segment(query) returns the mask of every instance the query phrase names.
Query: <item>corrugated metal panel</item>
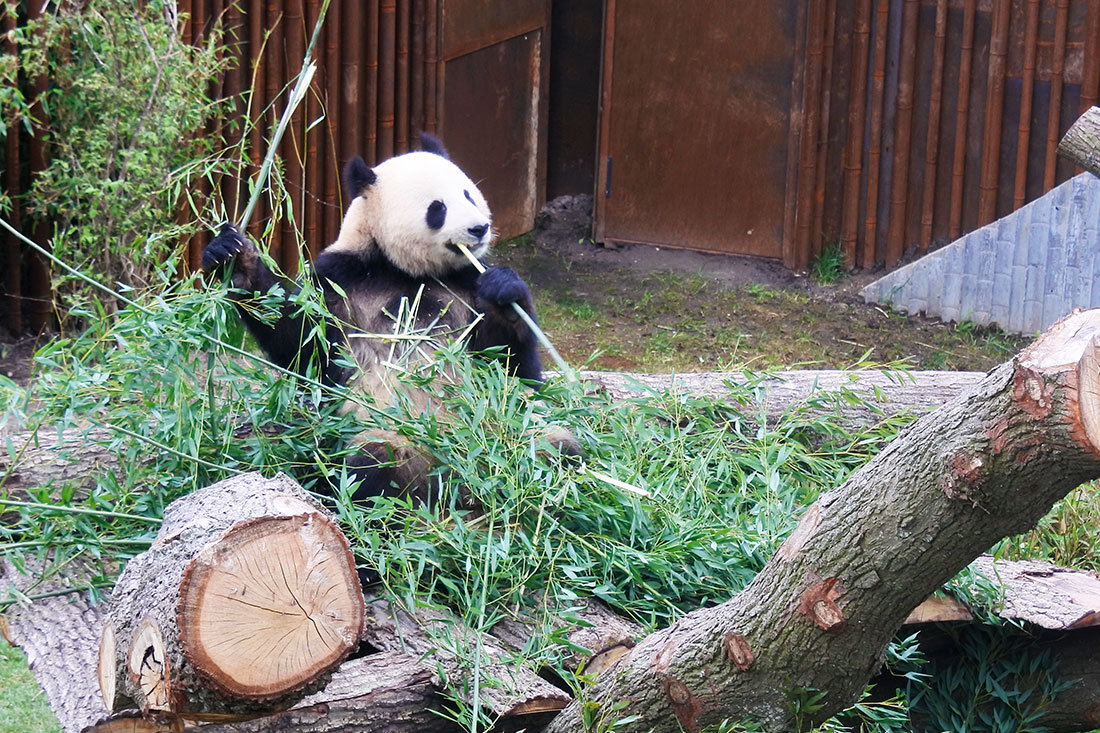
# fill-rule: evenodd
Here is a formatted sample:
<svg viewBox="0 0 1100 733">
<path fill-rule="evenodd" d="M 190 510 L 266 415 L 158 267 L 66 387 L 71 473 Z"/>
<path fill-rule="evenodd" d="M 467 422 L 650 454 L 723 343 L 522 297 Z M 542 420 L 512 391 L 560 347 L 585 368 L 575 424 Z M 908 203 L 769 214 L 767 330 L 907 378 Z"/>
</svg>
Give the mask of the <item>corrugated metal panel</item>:
<svg viewBox="0 0 1100 733">
<path fill-rule="evenodd" d="M 675 24 L 649 4 L 635 2 L 610 20 L 606 38 L 602 176 L 606 180 L 607 149 L 617 148 L 610 167 L 616 196 L 645 203 L 621 208 L 606 200 L 604 180 L 597 182 L 597 232 L 608 238 L 777 257 L 793 268 L 805 268 L 827 243 L 839 243 L 853 267 L 897 266 L 906 256 L 938 247 L 1039 196 L 1075 171 L 1054 152 L 1058 138 L 1096 95 L 1100 80 L 1100 3 L 1075 0 L 789 0 L 771 5 L 750 24 L 737 21 L 738 3 L 678 4 Z M 792 132 L 785 185 L 774 185 L 769 176 L 785 164 L 760 165 L 760 141 L 725 118 L 727 104 L 738 104 L 759 115 L 759 129 L 769 123 L 767 100 L 786 96 L 785 123 Z M 767 36 L 776 16 L 796 24 L 786 42 L 792 65 L 789 75 L 768 80 L 756 73 L 771 57 L 741 34 L 737 43 L 708 47 L 707 62 L 687 63 L 714 30 L 753 27 L 752 42 Z M 755 80 L 753 88 L 698 93 L 701 84 L 724 73 L 731 63 L 737 77 Z M 630 178 L 617 163 L 632 154 L 660 164 L 661 173 Z M 757 144 L 747 151 L 717 142 L 712 125 Z M 705 201 L 720 186 L 732 203 L 728 206 L 693 207 L 691 201 Z M 760 204 L 761 191 L 784 191 L 780 212 Z M 642 128 L 649 115 L 677 120 L 659 129 Z M 743 232 L 767 232 L 766 240 L 745 244 Z M 679 175 L 676 167 L 686 160 L 698 175 Z M 677 182 L 667 187 L 662 180 L 667 172 Z M 757 203 L 740 211 L 740 201 Z"/>
</svg>

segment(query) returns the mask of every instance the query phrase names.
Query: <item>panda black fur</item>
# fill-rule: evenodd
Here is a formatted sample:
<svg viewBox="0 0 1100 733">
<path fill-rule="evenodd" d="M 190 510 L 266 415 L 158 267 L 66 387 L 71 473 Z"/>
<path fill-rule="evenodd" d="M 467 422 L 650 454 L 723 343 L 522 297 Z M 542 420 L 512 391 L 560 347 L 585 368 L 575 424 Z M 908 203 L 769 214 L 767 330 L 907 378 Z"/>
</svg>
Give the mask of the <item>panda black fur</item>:
<svg viewBox="0 0 1100 733">
<path fill-rule="evenodd" d="M 329 311 L 340 325 L 320 360 L 326 382 L 346 385 L 386 404 L 393 392 L 392 371 L 383 366 L 391 347 L 377 338 L 356 338 L 356 334 L 392 333 L 403 298 L 411 302 L 420 294 L 415 329 L 429 328 L 441 338 L 463 332 L 481 312 L 467 344 L 472 351 L 504 346 L 511 374 L 537 382 L 542 378 L 535 336 L 511 306 L 515 301 L 534 319 L 535 311 L 528 285 L 510 268 L 490 267 L 481 275 L 457 247 L 464 243 L 479 260 L 487 254 L 492 235 L 490 210 L 477 186 L 447 158 L 445 150 L 433 137 L 421 135 L 422 151 L 396 156 L 370 169 L 358 156 L 345 165 L 344 182 L 353 195 L 336 240 L 318 255 L 311 272 L 323 294 Z M 248 301 L 281 282 L 259 257 L 255 245 L 235 227 L 229 225 L 203 250 L 202 269 L 210 273 L 232 264 L 233 297 L 243 321 L 272 361 L 288 369 L 303 369 L 314 356 L 302 336 L 311 330 L 289 303 L 275 323 L 257 320 Z M 359 436 L 359 454 L 347 463 L 360 485 L 355 498 L 389 492 L 394 487 L 426 498 L 422 480 L 433 464 L 426 454 L 392 433 L 376 432 Z M 335 351 L 348 346 L 359 368 L 341 367 Z M 429 407 L 427 395 L 412 395 L 418 409 Z"/>
</svg>

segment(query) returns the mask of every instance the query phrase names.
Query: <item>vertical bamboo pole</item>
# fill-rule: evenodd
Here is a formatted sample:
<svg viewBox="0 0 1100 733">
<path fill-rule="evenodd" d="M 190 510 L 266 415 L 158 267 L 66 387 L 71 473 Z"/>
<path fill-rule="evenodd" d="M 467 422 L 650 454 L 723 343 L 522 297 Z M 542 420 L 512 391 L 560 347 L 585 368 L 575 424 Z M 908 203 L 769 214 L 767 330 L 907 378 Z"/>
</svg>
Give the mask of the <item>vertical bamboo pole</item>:
<svg viewBox="0 0 1100 733">
<path fill-rule="evenodd" d="M 193 36 L 193 28 L 195 21 L 194 13 L 192 11 L 192 0 L 178 0 L 178 16 L 183 17 L 183 27 L 180 29 L 181 37 L 186 43 L 191 43 Z"/>
<path fill-rule="evenodd" d="M 1003 114 L 1007 52 L 1012 0 L 994 0 L 992 17 L 992 32 L 990 45 L 987 88 L 979 191 L 978 219 L 979 227 L 992 222 L 996 217 L 996 208 Z"/>
<path fill-rule="evenodd" d="M 903 9 L 898 88 L 897 92 L 893 172 L 891 187 L 885 261 L 888 268 L 894 267 L 900 260 L 904 251 L 909 182 L 909 166 L 913 116 L 919 0 L 905 0 Z"/>
<path fill-rule="evenodd" d="M 305 189 L 303 193 L 303 209 L 305 242 L 310 258 L 316 257 L 320 250 L 328 241 L 323 230 L 324 208 L 334 203 L 321 199 L 325 161 L 321 153 L 323 125 L 319 124 L 309 127 L 321 116 L 321 105 L 319 97 L 323 92 L 323 83 L 316 75 L 306 100 L 305 165 Z M 319 17 L 321 0 L 306 0 L 306 28 L 311 29 L 315 28 Z M 323 35 L 328 33 L 327 29 L 322 29 Z M 323 57 L 323 50 L 318 55 Z"/>
<path fill-rule="evenodd" d="M 287 128 L 287 133 L 280 145 L 280 153 L 284 161 L 286 185 L 291 208 L 298 223 L 302 224 L 306 206 L 303 159 L 304 149 L 304 131 L 301 112 L 296 111 Z M 285 53 L 280 78 L 283 83 L 282 89 L 290 78 L 293 61 L 303 59 L 306 42 L 305 37 L 312 29 L 305 29 L 304 0 L 282 0 L 284 14 L 282 23 Z M 296 276 L 300 257 L 299 245 L 294 221 L 284 215 L 280 230 L 281 247 L 280 260 L 283 271 Z M 276 111 L 283 105 L 275 105 Z"/>
<path fill-rule="evenodd" d="M 864 226 L 864 243 L 861 261 L 861 266 L 866 269 L 875 265 L 877 220 L 884 96 L 889 8 L 890 4 L 889 0 L 877 0 L 874 40 L 874 56 L 872 78 L 870 133 L 868 148 L 868 164 L 866 206 Z"/>
<path fill-rule="evenodd" d="M 1056 179 L 1057 147 L 1061 132 L 1060 126 L 1064 76 L 1064 64 L 1068 25 L 1069 0 L 1057 0 L 1051 80 L 1050 85 L 1050 103 L 1048 114 L 1047 134 L 1043 192 L 1053 189 Z"/>
<path fill-rule="evenodd" d="M 180 10 L 187 13 L 187 23 L 180 36 L 184 43 L 197 46 L 201 41 L 204 25 L 209 13 L 204 0 L 191 0 L 190 6 L 185 9 L 181 6 Z M 200 268 L 201 260 L 201 252 L 204 238 L 199 234 L 195 234 L 187 239 L 183 246 L 182 259 L 181 265 L 185 262 L 187 271 L 196 271 Z M 185 216 L 189 216 L 189 208 L 186 202 L 182 203 L 181 208 Z M 205 195 L 208 191 L 208 185 L 203 181 L 199 186 Z M 212 129 L 207 126 L 207 132 Z"/>
<path fill-rule="evenodd" d="M 262 154 L 263 130 L 264 126 L 263 115 L 265 104 L 264 80 L 261 57 L 264 44 L 264 13 L 263 0 L 250 0 L 247 12 L 248 27 L 249 75 L 247 83 L 250 97 L 250 109 L 249 156 L 252 168 L 244 178 L 251 179 L 253 173 L 259 170 Z M 248 231 L 253 238 L 259 240 L 262 230 L 262 210 L 249 221 Z"/>
<path fill-rule="evenodd" d="M 439 23 L 439 9 L 438 0 L 425 0 L 426 4 L 425 19 L 425 82 L 424 89 L 425 121 L 424 130 L 435 135 L 439 128 L 438 105 L 440 72 L 438 27 Z"/>
<path fill-rule="evenodd" d="M 50 324 L 53 308 L 51 279 L 45 260 L 38 253 L 29 253 L 27 259 L 30 326 L 36 333 L 40 333 Z M 43 171 L 47 166 L 46 145 L 44 129 L 48 126 L 48 115 L 39 98 L 46 92 L 48 81 L 43 75 L 31 80 L 33 115 L 38 122 L 33 128 L 28 149 L 28 155 L 31 177 Z M 44 248 L 52 249 L 49 227 L 38 219 L 33 225 L 32 238 Z M 42 3 L 32 2 L 28 4 L 28 17 L 33 20 L 41 17 L 45 7 Z"/>
<path fill-rule="evenodd" d="M 1081 102 L 1080 110 L 1081 114 L 1097 104 L 1100 93 L 1100 50 L 1100 2 L 1090 0 L 1087 4 L 1085 28 L 1084 53 L 1084 67 L 1082 77 Z"/>
<path fill-rule="evenodd" d="M 363 49 L 369 46 L 377 27 L 366 28 L 362 2 L 352 2 L 345 6 L 348 14 L 341 26 L 342 35 L 341 64 L 343 73 L 341 95 L 341 128 L 337 132 L 337 138 L 340 142 L 341 160 L 346 161 L 356 154 L 361 154 L 371 164 L 376 162 L 371 140 L 368 145 L 363 134 L 364 112 L 364 100 L 369 99 L 376 93 L 373 86 L 363 84 Z M 366 72 L 371 71 L 368 59 Z M 372 122 L 369 118 L 365 120 L 369 126 Z"/>
<path fill-rule="evenodd" d="M 334 241 L 337 236 L 344 204 L 340 183 L 341 164 L 346 160 L 344 150 L 346 132 L 343 126 L 345 115 L 341 112 L 344 108 L 342 89 L 343 70 L 340 49 L 342 35 L 339 30 L 349 25 L 348 8 L 342 4 L 334 4 L 330 9 L 330 16 L 325 28 L 325 109 L 326 119 L 325 132 L 326 152 L 324 156 L 328 164 L 325 170 L 322 205 L 324 209 L 324 241 Z"/>
<path fill-rule="evenodd" d="M 283 17 L 283 0 L 266 0 L 265 29 L 268 33 L 268 43 L 263 63 L 264 69 L 264 106 L 267 112 L 264 125 L 265 134 L 274 129 L 278 122 L 279 106 L 276 102 L 284 85 L 285 79 L 285 42 L 286 28 Z M 289 253 L 290 248 L 284 241 L 282 225 L 271 228 L 268 244 L 268 253 L 290 274 L 294 274 L 292 270 L 287 269 L 291 264 Z M 274 213 L 271 198 L 263 197 L 259 212 L 263 218 L 271 218 Z"/>
<path fill-rule="evenodd" d="M 396 60 L 396 0 L 382 0 L 378 5 L 379 19 L 379 34 L 380 44 L 378 52 L 378 67 L 379 71 L 378 86 L 378 159 L 382 160 L 391 157 L 394 153 L 394 147 Z"/>
<path fill-rule="evenodd" d="M 381 131 L 380 108 L 384 92 L 381 87 L 381 46 L 382 42 L 381 13 L 378 0 L 367 0 L 364 4 L 365 19 L 363 22 L 369 26 L 363 61 L 363 68 L 365 76 L 364 89 L 360 97 L 360 114 L 364 117 L 365 127 L 363 134 L 365 139 L 363 144 L 366 158 L 373 163 L 379 162 L 389 156 L 383 152 L 379 143 L 379 136 Z"/>
<path fill-rule="evenodd" d="M 820 114 L 823 49 L 825 25 L 824 2 L 814 2 L 810 9 L 807 25 L 806 81 L 804 93 L 803 114 L 804 123 L 800 151 L 796 236 L 795 269 L 804 269 L 809 265 L 812 246 L 813 198 L 816 179 L 815 168 Z"/>
<path fill-rule="evenodd" d="M 224 13 L 227 49 L 227 53 L 232 60 L 225 74 L 225 82 L 223 86 L 223 93 L 226 98 L 233 100 L 235 113 L 232 117 L 239 117 L 244 111 L 240 95 L 245 86 L 242 79 L 247 77 L 246 46 L 247 40 L 246 31 L 243 26 L 243 16 L 240 4 L 236 2 L 230 2 Z M 221 197 L 230 218 L 234 218 L 240 195 L 239 183 L 234 175 L 223 175 L 220 180 Z"/>
<path fill-rule="evenodd" d="M 411 27 L 410 87 L 409 96 L 409 128 L 407 132 L 410 148 L 415 148 L 417 145 L 416 134 L 425 127 L 424 114 L 424 59 L 425 27 L 426 21 L 424 0 L 413 0 Z"/>
<path fill-rule="evenodd" d="M 948 4 L 947 0 L 937 0 L 931 83 L 929 103 L 929 117 L 926 141 L 925 164 L 922 198 L 921 226 L 918 252 L 922 254 L 929 250 L 932 237 L 935 207 L 936 179 L 939 150 L 939 138 L 942 108 L 943 80 L 946 49 L 946 31 Z"/>
<path fill-rule="evenodd" d="M 842 206 L 842 244 L 846 268 L 856 267 L 856 252 L 858 244 L 858 221 L 866 102 L 867 79 L 870 32 L 871 0 L 858 0 L 854 22 L 851 61 L 851 81 L 848 116 L 848 132 L 844 155 L 844 176 Z"/>
<path fill-rule="evenodd" d="M 971 75 L 974 36 L 975 16 L 977 0 L 966 0 L 964 8 L 955 131 L 954 151 L 952 169 L 951 203 L 949 218 L 949 235 L 951 240 L 957 239 L 961 232 L 967 129 L 969 114 Z"/>
<path fill-rule="evenodd" d="M 1018 123 L 1017 148 L 1013 201 L 1013 209 L 1018 209 L 1023 205 L 1026 199 L 1028 156 L 1030 145 L 1031 123 L 1038 45 L 1040 0 L 1028 0 L 1026 11 L 1026 21 L 1024 39 L 1025 54 L 1023 63 L 1020 111 Z"/>
<path fill-rule="evenodd" d="M 811 237 L 811 259 L 819 255 L 822 251 L 824 235 L 824 206 L 826 182 L 826 170 L 829 136 L 831 104 L 832 76 L 835 47 L 836 23 L 836 0 L 828 0 L 826 5 L 825 28 L 822 63 L 821 104 L 819 131 L 817 138 L 815 170 L 815 182 L 813 198 L 813 225 Z"/>
<path fill-rule="evenodd" d="M 394 129 L 395 133 L 394 146 L 394 155 L 409 151 L 409 81 L 410 31 L 411 11 L 410 0 L 398 0 L 397 11 L 395 91 L 395 114 Z"/>
<path fill-rule="evenodd" d="M 7 329 L 15 336 L 23 332 L 22 294 L 22 278 L 23 270 L 22 246 L 15 234 L 8 232 L 5 238 L 4 261 Z M 6 131 L 6 153 L 4 175 L 4 189 L 11 195 L 23 190 L 21 183 L 21 162 L 20 147 L 21 125 L 9 124 Z M 0 29 L 3 33 L 3 53 L 13 56 L 17 51 L 12 34 L 17 24 L 14 13 L 4 12 Z M 9 215 L 12 225 L 18 230 L 22 229 L 21 212 L 21 202 L 18 196 L 12 195 Z"/>
</svg>

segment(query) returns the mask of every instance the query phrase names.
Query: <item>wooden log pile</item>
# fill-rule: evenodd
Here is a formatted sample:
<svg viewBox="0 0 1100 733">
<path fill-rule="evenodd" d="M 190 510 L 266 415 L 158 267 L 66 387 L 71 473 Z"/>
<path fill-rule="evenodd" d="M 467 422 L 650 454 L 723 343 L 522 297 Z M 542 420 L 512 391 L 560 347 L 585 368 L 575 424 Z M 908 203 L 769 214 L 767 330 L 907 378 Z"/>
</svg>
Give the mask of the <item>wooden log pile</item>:
<svg viewBox="0 0 1100 733">
<path fill-rule="evenodd" d="M 488 714 L 521 727 L 545 723 L 572 699 L 566 691 L 542 679 L 534 668 L 515 660 L 534 632 L 532 619 L 512 618 L 499 622 L 491 634 L 475 632 L 445 610 L 398 610 L 379 598 L 364 598 L 347 543 L 329 513 L 288 477 L 245 474 L 199 490 L 169 505 L 153 547 L 128 562 L 107 603 L 91 604 L 83 593 L 49 598 L 52 587 L 20 573 L 8 560 L 0 567 L 0 587 L 33 591 L 48 598 L 8 609 L 4 635 L 25 651 L 65 731 L 163 730 L 242 731 L 312 730 L 448 731 L 457 729 L 442 713 L 450 697 L 472 703 L 467 683 L 469 651 L 479 647 L 488 661 L 479 700 Z M 641 636 L 641 628 L 592 601 L 575 606 L 554 625 L 565 630 L 574 651 L 567 664 L 605 668 Z M 63 583 L 79 582 L 83 569 L 70 567 Z M 345 660 L 357 648 L 361 656 Z"/>
<path fill-rule="evenodd" d="M 91 605 L 83 595 L 52 597 L 7 609 L 8 636 L 24 649 L 65 730 L 326 731 L 357 729 L 427 733 L 457 729 L 445 713 L 455 701 L 479 704 L 507 728 L 573 730 L 577 702 L 516 653 L 532 637 L 531 619 L 508 619 L 487 632 L 470 628 L 446 610 L 395 608 L 377 598 L 364 598 L 346 541 L 327 512 L 289 479 L 248 474 L 221 482 L 172 503 L 151 550 L 129 562 L 107 604 Z M 873 462 L 863 471 L 867 484 L 859 505 L 902 506 L 901 476 L 926 477 L 951 526 L 966 529 L 967 546 L 951 562 L 973 558 L 987 538 L 969 538 L 994 519 L 1019 532 L 1076 480 L 1096 475 L 1094 451 L 1066 448 L 1100 433 L 1095 383 L 1100 382 L 1100 313 L 1090 312 L 1062 322 L 1018 359 L 982 378 L 972 390 L 906 432 L 893 449 L 928 453 L 930 445 L 949 452 L 942 466 L 881 458 L 897 480 L 883 484 Z M 641 639 L 643 630 L 592 602 L 561 616 L 561 629 L 581 652 L 569 662 L 601 674 L 592 694 L 645 700 L 649 683 L 629 677 L 646 674 L 648 654 L 678 669 L 656 688 L 672 715 L 695 725 L 713 702 L 693 699 L 707 690 L 682 681 L 716 663 L 739 684 L 764 679 L 770 656 L 810 647 L 795 644 L 772 648 L 748 632 L 720 634 L 721 659 L 699 645 L 701 662 L 671 657 L 668 649 L 694 650 L 690 620 L 713 621 L 760 588 L 773 592 L 760 580 L 728 604 L 695 612 L 671 628 Z M 1094 678 L 1085 651 L 1100 637 L 1089 628 L 1100 622 L 1100 583 L 1086 575 L 1002 562 L 989 572 L 1005 581 L 1004 615 L 1080 637 L 1080 642 L 1051 648 L 1068 666 Z M 890 583 L 908 588 L 914 573 L 881 569 L 864 577 L 865 584 L 840 584 L 822 570 L 819 583 L 811 572 L 788 573 L 798 590 L 809 579 L 793 622 L 785 604 L 752 604 L 751 618 L 771 614 L 822 644 L 862 631 L 853 599 Z M 813 506 L 769 566 L 789 567 L 814 545 L 821 565 L 845 543 L 891 513 L 882 508 L 858 519 L 834 492 Z M 938 600 L 910 615 L 910 623 L 966 618 L 967 609 Z M 922 598 L 910 587 L 903 602 L 893 584 L 885 591 L 895 628 Z M 1078 730 L 1095 706 L 1063 706 L 1056 730 Z M 8 563 L 0 567 L 0 591 L 34 583 Z M 995 492 L 1005 487 L 1023 491 L 1027 511 L 1015 515 Z M 833 514 L 849 518 L 837 541 L 815 539 Z M 967 419 L 979 426 L 980 455 L 967 447 Z M 483 685 L 475 696 L 470 687 L 472 657 L 478 656 Z M 867 644 L 862 649 L 868 677 L 879 657 Z M 1022 478 L 1017 464 L 1042 460 L 1042 469 Z M 867 630 L 889 639 L 888 623 L 875 618 Z M 872 543 L 860 546 L 870 563 L 883 555 Z M 713 700 L 729 699 L 714 676 Z M 927 521 L 929 513 L 910 506 L 913 521 Z M 998 473 L 984 467 L 1000 468 L 1007 447 L 1017 451 Z M 901 557 L 908 549 L 891 545 L 886 557 Z M 861 688 L 867 677 L 852 673 L 850 683 Z M 34 592 L 48 596 L 51 586 L 38 584 Z M 943 539 L 931 529 L 919 536 Z M 69 567 L 69 584 L 79 572 Z M 1057 479 L 1057 490 L 1042 484 Z"/>
</svg>

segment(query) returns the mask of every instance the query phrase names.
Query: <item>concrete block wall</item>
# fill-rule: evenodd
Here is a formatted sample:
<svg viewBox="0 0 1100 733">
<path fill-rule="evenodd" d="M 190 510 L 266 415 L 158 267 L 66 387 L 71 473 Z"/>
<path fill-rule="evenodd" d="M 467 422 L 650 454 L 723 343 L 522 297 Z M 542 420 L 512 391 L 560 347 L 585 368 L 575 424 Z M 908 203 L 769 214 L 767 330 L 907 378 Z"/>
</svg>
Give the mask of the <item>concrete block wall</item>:
<svg viewBox="0 0 1100 733">
<path fill-rule="evenodd" d="M 969 321 L 981 325 L 995 325 L 1006 331 L 1028 335 L 1038 333 L 1075 308 L 1100 307 L 1100 178 L 1086 172 L 1069 180 L 1024 207 L 872 283 L 860 292 L 865 301 L 889 305 L 906 313 L 921 313 L 947 321 Z"/>
</svg>

